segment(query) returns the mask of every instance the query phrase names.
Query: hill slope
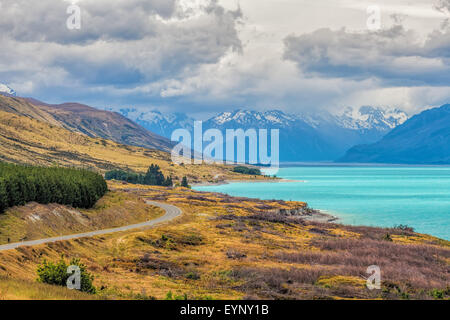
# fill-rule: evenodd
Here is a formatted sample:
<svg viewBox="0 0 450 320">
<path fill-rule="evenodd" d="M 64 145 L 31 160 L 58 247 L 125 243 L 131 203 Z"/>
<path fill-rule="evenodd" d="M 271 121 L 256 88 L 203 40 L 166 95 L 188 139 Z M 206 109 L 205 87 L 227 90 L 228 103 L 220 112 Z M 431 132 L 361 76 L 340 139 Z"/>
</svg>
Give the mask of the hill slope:
<svg viewBox="0 0 450 320">
<path fill-rule="evenodd" d="M 172 144 L 168 139 L 148 131 L 120 114 L 112 112 L 100 110 L 84 105 L 76 103 L 68 103 L 57 105 L 52 105 L 46 104 L 37 100 L 13 97 L 0 95 L 0 111 L 12 112 L 18 115 L 25 116 L 73 131 L 82 133 L 92 137 L 97 137 L 115 141 L 119 143 L 160 150 L 167 151 L 171 149 Z"/>
<path fill-rule="evenodd" d="M 393 130 L 382 139 L 374 144 L 356 146 L 349 150 L 344 157 L 338 162 L 383 163 L 416 164 L 450 164 L 450 103 L 440 107 L 425 111 L 413 117 L 398 127 Z"/>
<path fill-rule="evenodd" d="M 92 138 L 84 134 L 70 131 L 60 126 L 37 120 L 32 117 L 19 115 L 13 111 L 14 105 L 10 112 L 0 111 L 0 161 L 44 166 L 61 165 L 59 166 L 88 168 L 102 172 L 114 169 L 132 170 L 138 172 L 145 172 L 152 163 L 160 166 L 165 175 L 171 175 L 175 181 L 180 180 L 183 176 L 187 176 L 190 182 L 208 181 L 213 182 L 226 179 L 250 179 L 254 177 L 231 172 L 230 166 L 216 165 L 194 165 L 176 166 L 172 164 L 169 153 L 145 148 L 125 145 L 101 138 Z M 29 112 L 34 112 L 33 106 L 29 106 Z"/>
</svg>

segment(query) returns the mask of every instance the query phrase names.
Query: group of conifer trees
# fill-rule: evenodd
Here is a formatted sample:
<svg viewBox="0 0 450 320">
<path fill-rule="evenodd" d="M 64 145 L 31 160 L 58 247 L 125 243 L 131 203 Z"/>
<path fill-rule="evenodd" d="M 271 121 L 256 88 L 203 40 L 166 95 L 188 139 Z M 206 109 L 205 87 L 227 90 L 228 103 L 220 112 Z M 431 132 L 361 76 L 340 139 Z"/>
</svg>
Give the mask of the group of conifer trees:
<svg viewBox="0 0 450 320">
<path fill-rule="evenodd" d="M 152 164 L 151 165 L 145 175 L 136 173 L 119 170 L 108 171 L 105 175 L 105 180 L 112 180 L 125 181 L 129 183 L 136 184 L 173 187 L 173 182 L 170 176 L 165 177 L 161 171 L 160 166 Z"/>
<path fill-rule="evenodd" d="M 18 205 L 23 205 L 28 202 L 35 201 L 42 204 L 55 203 L 81 208 L 91 208 L 107 191 L 107 185 L 103 177 L 99 174 L 88 170 L 51 167 L 47 168 L 9 164 L 0 162 L 0 214 L 7 208 Z"/>
</svg>

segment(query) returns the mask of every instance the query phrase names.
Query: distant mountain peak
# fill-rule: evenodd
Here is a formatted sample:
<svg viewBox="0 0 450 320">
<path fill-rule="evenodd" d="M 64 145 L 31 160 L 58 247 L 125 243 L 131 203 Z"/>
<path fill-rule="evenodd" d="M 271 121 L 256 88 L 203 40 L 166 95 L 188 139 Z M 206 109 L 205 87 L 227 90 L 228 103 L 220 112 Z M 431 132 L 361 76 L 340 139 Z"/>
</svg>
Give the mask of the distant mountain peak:
<svg viewBox="0 0 450 320">
<path fill-rule="evenodd" d="M 405 112 L 395 108 L 384 108 L 368 106 L 363 106 L 357 109 L 349 107 L 345 108 L 341 113 L 336 115 L 336 121 L 343 127 L 358 130 L 368 130 L 372 129 L 385 130 L 390 130 L 404 123 L 409 117 Z"/>
<path fill-rule="evenodd" d="M 262 125 L 266 124 L 273 125 L 285 125 L 294 121 L 298 120 L 296 116 L 287 114 L 280 110 L 257 111 L 249 110 L 238 109 L 231 112 L 223 112 L 212 118 L 208 121 L 217 125 L 236 124 L 240 125 L 245 126 L 253 125 L 258 123 Z"/>
<path fill-rule="evenodd" d="M 347 151 L 346 155 L 339 160 L 341 162 L 381 163 L 402 164 L 450 164 L 450 128 L 448 125 L 450 122 L 450 105 L 447 104 L 440 107 L 426 110 L 421 113 L 414 116 L 392 130 L 381 139 L 374 143 L 355 146 Z"/>
<path fill-rule="evenodd" d="M 16 94 L 15 90 L 14 90 L 7 85 L 2 83 L 0 83 L 0 93 L 4 93 L 12 96 L 16 96 Z"/>
<path fill-rule="evenodd" d="M 124 108 L 119 110 L 119 113 L 137 123 L 142 126 L 148 130 L 159 134 L 165 137 L 170 138 L 172 133 L 174 130 L 183 128 L 189 130 L 193 128 L 194 119 L 190 118 L 186 114 L 182 113 L 164 113 L 157 110 L 149 110 L 133 108 Z"/>
</svg>

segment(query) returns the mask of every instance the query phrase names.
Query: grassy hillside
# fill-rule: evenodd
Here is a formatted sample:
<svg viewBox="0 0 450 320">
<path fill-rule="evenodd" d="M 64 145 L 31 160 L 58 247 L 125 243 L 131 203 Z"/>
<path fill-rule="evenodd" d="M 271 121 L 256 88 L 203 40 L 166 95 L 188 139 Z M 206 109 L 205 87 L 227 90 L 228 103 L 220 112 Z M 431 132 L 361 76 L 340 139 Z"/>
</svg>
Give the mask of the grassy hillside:
<svg viewBox="0 0 450 320">
<path fill-rule="evenodd" d="M 77 300 L 94 300 L 99 299 L 99 297 L 74 290 L 70 290 L 63 287 L 58 287 L 26 280 L 16 279 L 0 276 L 0 300 Z"/>
<path fill-rule="evenodd" d="M 0 111 L 0 159 L 7 162 L 47 166 L 57 165 L 69 167 L 78 167 L 91 169 L 103 172 L 115 169 L 131 170 L 138 172 L 145 172 L 152 163 L 159 165 L 165 175 L 173 175 L 174 181 L 181 180 L 182 176 L 187 176 L 190 182 L 208 181 L 213 182 L 219 179 L 252 179 L 252 176 L 247 176 L 232 172 L 232 168 L 228 166 L 206 165 L 196 165 L 176 166 L 171 163 L 170 154 L 162 151 L 148 149 L 140 147 L 128 146 L 100 138 L 93 138 L 83 134 L 70 131 L 64 128 L 11 112 Z M 264 179 L 263 176 L 256 179 Z"/>
<path fill-rule="evenodd" d="M 68 103 L 57 105 L 49 105 L 33 99 L 14 97 L 7 97 L 0 94 L 0 111 L 11 112 L 21 116 L 26 116 L 53 125 L 65 128 L 71 131 L 85 134 L 90 137 L 102 138 L 114 141 L 119 143 L 167 151 L 171 149 L 172 143 L 166 138 L 162 137 L 147 130 L 128 119 L 117 113 L 97 109 L 84 105 L 76 103 Z"/>
<path fill-rule="evenodd" d="M 45 258 L 56 262 L 62 253 L 68 258 L 79 256 L 95 276 L 94 284 L 99 290 L 98 297 L 116 299 L 130 299 L 180 297 L 186 296 L 191 299 L 231 299 L 254 298 L 277 299 L 426 299 L 449 298 L 449 285 L 450 243 L 446 241 L 405 230 L 346 226 L 335 224 L 306 221 L 302 216 L 286 216 L 280 209 L 296 210 L 299 214 L 305 210 L 305 204 L 300 202 L 270 201 L 231 197 L 219 194 L 194 192 L 184 188 L 141 187 L 127 192 L 176 205 L 183 210 L 183 216 L 170 223 L 152 229 L 135 231 L 19 249 L 0 253 L 2 264 L 0 275 L 31 281 L 35 278 L 36 265 Z M 382 290 L 368 290 L 365 286 L 366 268 L 373 264 L 380 265 L 382 272 Z M 110 188 L 117 191 L 129 190 L 131 186 L 112 182 Z"/>
<path fill-rule="evenodd" d="M 142 222 L 154 219 L 162 215 L 163 211 L 158 208 L 145 204 L 144 200 L 138 196 L 133 194 L 121 192 L 110 192 L 97 202 L 93 208 L 89 209 L 76 209 L 67 206 L 55 204 L 44 205 L 33 202 L 29 203 L 24 206 L 10 208 L 4 213 L 0 215 L 0 244 L 7 244 L 9 239 L 11 243 L 85 232 L 102 229 L 118 227 Z"/>
</svg>

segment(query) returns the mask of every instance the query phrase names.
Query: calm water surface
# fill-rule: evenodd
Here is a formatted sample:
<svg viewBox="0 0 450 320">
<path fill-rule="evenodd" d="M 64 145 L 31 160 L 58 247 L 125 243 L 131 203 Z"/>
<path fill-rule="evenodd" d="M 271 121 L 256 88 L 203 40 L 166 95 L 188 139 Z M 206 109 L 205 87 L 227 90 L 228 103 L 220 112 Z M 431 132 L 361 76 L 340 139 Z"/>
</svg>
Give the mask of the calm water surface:
<svg viewBox="0 0 450 320">
<path fill-rule="evenodd" d="M 195 187 L 196 190 L 220 192 L 235 196 L 241 196 L 265 199 L 276 199 L 306 201 L 312 208 L 319 209 L 339 217 L 342 223 L 360 225 L 391 227 L 398 224 L 404 224 L 414 227 L 416 231 L 433 235 L 450 240 L 450 167 L 309 167 L 302 167 L 281 168 L 277 176 L 292 180 L 302 180 L 302 182 L 270 183 L 238 183 L 216 186 Z"/>
</svg>

